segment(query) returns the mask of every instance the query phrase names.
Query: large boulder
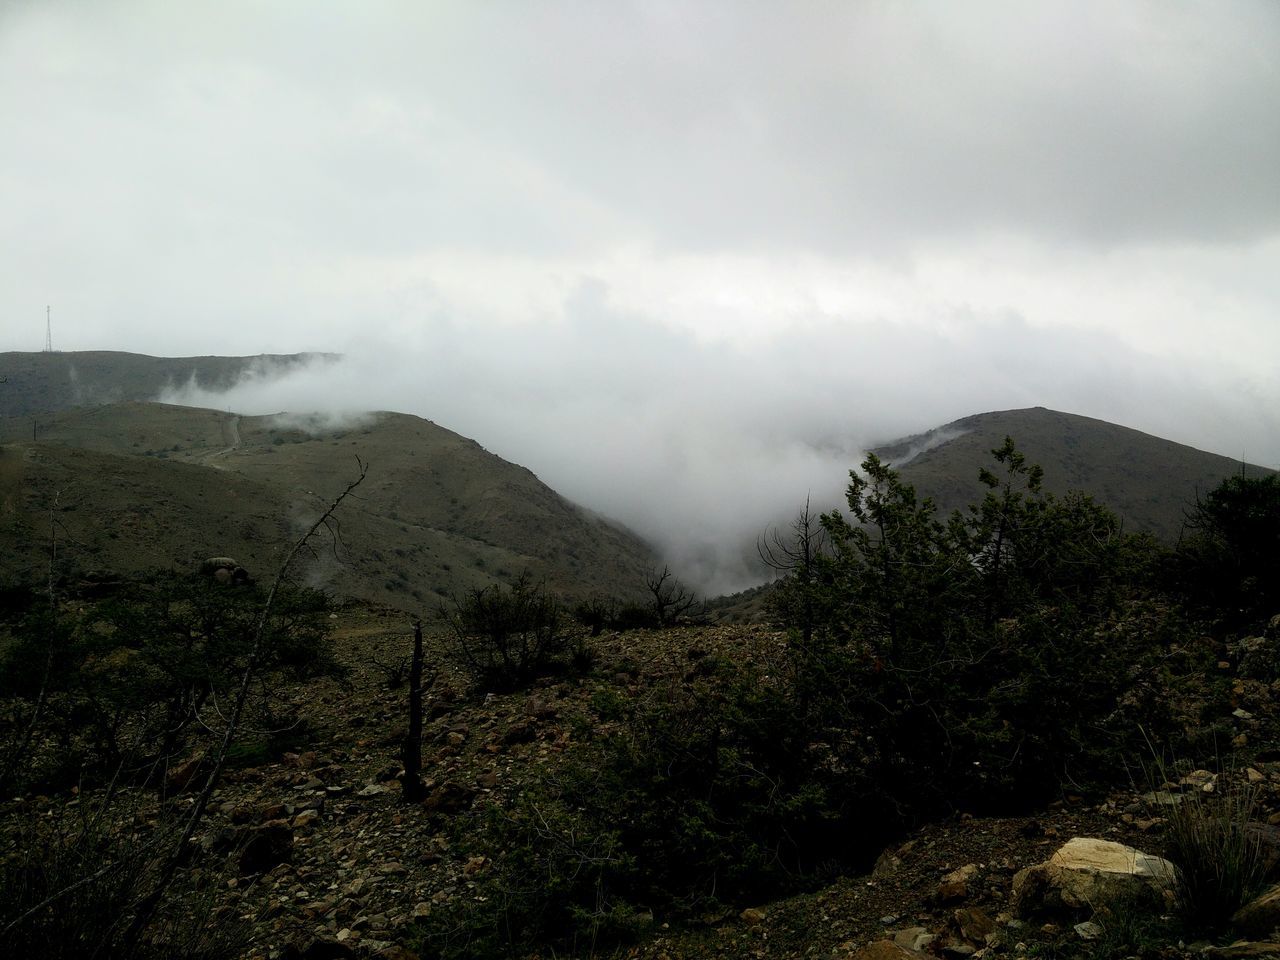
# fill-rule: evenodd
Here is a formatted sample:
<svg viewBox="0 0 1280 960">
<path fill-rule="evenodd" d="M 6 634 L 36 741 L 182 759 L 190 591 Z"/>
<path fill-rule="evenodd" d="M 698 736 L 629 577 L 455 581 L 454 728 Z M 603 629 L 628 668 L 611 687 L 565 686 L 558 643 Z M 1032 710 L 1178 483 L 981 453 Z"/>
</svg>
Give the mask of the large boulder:
<svg viewBox="0 0 1280 960">
<path fill-rule="evenodd" d="M 1073 838 L 1061 847 L 1046 862 L 1018 871 L 1013 880 L 1014 910 L 1017 915 L 1028 918 L 1066 920 L 1093 913 L 1114 904 L 1132 905 L 1146 901 L 1159 910 L 1171 898 L 1176 869 L 1169 861 L 1116 842 L 1093 838 Z"/>
<path fill-rule="evenodd" d="M 187 759 L 168 768 L 165 777 L 165 791 L 170 795 L 185 792 L 191 787 L 194 780 L 208 769 L 207 755 L 204 751 L 200 751 Z"/>
</svg>

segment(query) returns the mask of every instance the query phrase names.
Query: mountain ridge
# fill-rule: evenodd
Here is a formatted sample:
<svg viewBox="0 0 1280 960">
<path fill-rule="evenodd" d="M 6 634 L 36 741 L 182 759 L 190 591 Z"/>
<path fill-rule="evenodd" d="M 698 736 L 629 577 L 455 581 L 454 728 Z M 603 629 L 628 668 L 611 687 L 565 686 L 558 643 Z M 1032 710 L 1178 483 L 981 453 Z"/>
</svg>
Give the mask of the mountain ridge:
<svg viewBox="0 0 1280 960">
<path fill-rule="evenodd" d="M 266 354 L 236 357 L 207 356 L 185 357 L 159 357 L 123 351 L 19 352 L 0 352 L 0 375 L 5 381 L 0 387 L 0 417 L 32 416 L 80 406 L 156 399 L 163 390 L 193 381 L 208 390 L 228 389 L 249 372 L 282 372 L 318 359 L 333 359 L 338 355 L 323 353 Z"/>
<path fill-rule="evenodd" d="M 931 496 L 944 514 L 980 500 L 985 490 L 977 478 L 979 468 L 990 464 L 990 452 L 1010 435 L 1028 461 L 1045 469 L 1044 489 L 1060 495 L 1070 490 L 1082 490 L 1117 512 L 1130 528 L 1148 532 L 1170 543 L 1181 535 L 1185 513 L 1199 496 L 1229 477 L 1242 473 L 1258 477 L 1275 471 L 1191 447 L 1109 421 L 1038 407 L 985 412 L 964 417 L 923 433 L 878 446 L 871 451 L 895 466 L 922 496 Z"/>
</svg>

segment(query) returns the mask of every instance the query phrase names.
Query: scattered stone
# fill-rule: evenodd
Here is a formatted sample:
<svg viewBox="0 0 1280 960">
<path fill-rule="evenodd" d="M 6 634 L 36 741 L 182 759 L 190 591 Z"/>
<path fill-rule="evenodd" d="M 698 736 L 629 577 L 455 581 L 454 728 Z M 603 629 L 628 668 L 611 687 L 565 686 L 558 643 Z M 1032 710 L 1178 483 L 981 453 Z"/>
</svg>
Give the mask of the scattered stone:
<svg viewBox="0 0 1280 960">
<path fill-rule="evenodd" d="M 926 927 L 915 926 L 902 930 L 895 934 L 893 942 L 904 949 L 918 953 L 924 951 L 937 938 Z"/>
<path fill-rule="evenodd" d="M 239 862 L 239 872 L 241 876 L 265 873 L 280 865 L 291 862 L 293 851 L 293 835 L 289 824 L 283 820 L 272 820 L 251 831 L 248 841 L 241 852 Z"/>
<path fill-rule="evenodd" d="M 968 895 L 968 885 L 978 875 L 979 869 L 977 865 L 970 863 L 947 874 L 943 877 L 936 894 L 938 901 L 943 904 L 954 903 L 965 899 Z"/>
<path fill-rule="evenodd" d="M 997 929 L 994 921 L 982 908 L 958 908 L 953 915 L 953 921 L 961 937 L 976 945 L 984 945 L 987 941 L 988 936 Z"/>
<path fill-rule="evenodd" d="M 462 785 L 454 781 L 447 781 L 431 792 L 423 802 L 424 808 L 429 811 L 450 814 L 461 812 L 469 808 L 478 792 L 475 788 Z"/>
<path fill-rule="evenodd" d="M 742 921 L 750 926 L 759 926 L 766 918 L 766 912 L 760 908 L 750 907 L 743 910 L 739 916 Z"/>
<path fill-rule="evenodd" d="M 1179 785 L 1190 787 L 1208 793 L 1214 792 L 1218 775 L 1202 768 L 1183 776 L 1179 781 Z"/>
<path fill-rule="evenodd" d="M 356 796 L 362 798 L 367 798 L 381 795 L 387 792 L 386 788 L 379 784 L 370 784 L 357 791 Z"/>
<path fill-rule="evenodd" d="M 419 960 L 419 956 L 404 946 L 394 944 L 383 948 L 374 954 L 376 960 Z"/>
<path fill-rule="evenodd" d="M 351 946 L 328 937 L 318 937 L 307 942 L 302 946 L 289 946 L 283 953 L 284 960 L 348 960 L 355 957 L 356 953 Z"/>
<path fill-rule="evenodd" d="M 169 769 L 165 779 L 165 788 L 167 793 L 174 794 L 186 791 L 206 763 L 206 754 L 202 751 Z"/>
<path fill-rule="evenodd" d="M 903 948 L 890 939 L 872 943 L 860 949 L 852 956 L 851 960 L 919 960 L 920 955 L 913 951 Z"/>
<path fill-rule="evenodd" d="M 1232 920 L 1232 925 L 1240 932 L 1254 938 L 1264 938 L 1272 936 L 1273 932 L 1280 927 L 1280 883 L 1271 887 L 1237 911 Z"/>
<path fill-rule="evenodd" d="M 1246 826 L 1246 834 L 1249 839 L 1258 845 L 1262 854 L 1265 876 L 1272 877 L 1276 869 L 1280 864 L 1280 827 L 1274 824 L 1257 822 L 1249 822 Z"/>
<path fill-rule="evenodd" d="M 1074 930 L 1079 938 L 1087 941 L 1091 941 L 1099 939 L 1103 932 L 1102 926 L 1092 921 L 1085 921 L 1075 925 Z"/>
<path fill-rule="evenodd" d="M 1242 940 L 1223 947 L 1211 947 L 1205 952 L 1205 956 L 1219 960 L 1245 960 L 1256 957 L 1280 957 L 1280 943 L 1274 942 L 1259 942 Z"/>
<path fill-rule="evenodd" d="M 427 918 L 432 914 L 432 906 L 429 902 L 421 901 L 414 905 L 412 912 L 412 916 L 415 920 Z"/>
</svg>

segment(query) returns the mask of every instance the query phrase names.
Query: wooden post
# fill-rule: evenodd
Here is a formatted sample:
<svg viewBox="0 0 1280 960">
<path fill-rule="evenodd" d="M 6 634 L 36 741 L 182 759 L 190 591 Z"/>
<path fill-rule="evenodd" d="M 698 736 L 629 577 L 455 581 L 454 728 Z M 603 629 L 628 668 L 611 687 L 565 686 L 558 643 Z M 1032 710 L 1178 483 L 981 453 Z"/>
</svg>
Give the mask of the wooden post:
<svg viewBox="0 0 1280 960">
<path fill-rule="evenodd" d="M 410 802 L 419 802 L 425 798 L 425 789 L 420 775 L 421 767 L 422 703 L 423 646 L 421 621 L 414 621 L 414 643 L 409 682 L 409 714 L 408 731 L 402 746 L 402 761 L 404 769 L 402 777 L 402 787 L 404 799 Z"/>
</svg>

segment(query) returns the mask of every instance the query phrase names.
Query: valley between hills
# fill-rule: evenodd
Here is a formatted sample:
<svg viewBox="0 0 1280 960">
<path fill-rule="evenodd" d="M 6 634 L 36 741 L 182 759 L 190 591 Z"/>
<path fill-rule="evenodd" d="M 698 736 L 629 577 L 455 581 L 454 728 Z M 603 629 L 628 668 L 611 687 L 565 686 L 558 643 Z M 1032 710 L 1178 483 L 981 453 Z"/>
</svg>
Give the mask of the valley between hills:
<svg viewBox="0 0 1280 960">
<path fill-rule="evenodd" d="M 191 380 L 218 389 L 308 358 L 163 358 L 99 354 L 0 354 L 0 778 L 6 936 L 19 956 L 168 956 L 283 958 L 584 957 L 1223 957 L 1280 955 L 1280 664 L 1280 483 L 1273 472 L 1097 420 L 1039 408 L 978 414 L 877 447 L 854 481 L 844 519 L 782 527 L 782 566 L 747 593 L 700 602 L 639 534 L 559 495 L 528 470 L 431 421 L 402 413 L 255 416 L 155 402 L 165 389 Z M 271 587 L 292 547 L 332 507 L 331 520 L 300 550 L 278 597 Z M 414 623 L 423 624 L 422 677 L 414 684 Z"/>
</svg>

